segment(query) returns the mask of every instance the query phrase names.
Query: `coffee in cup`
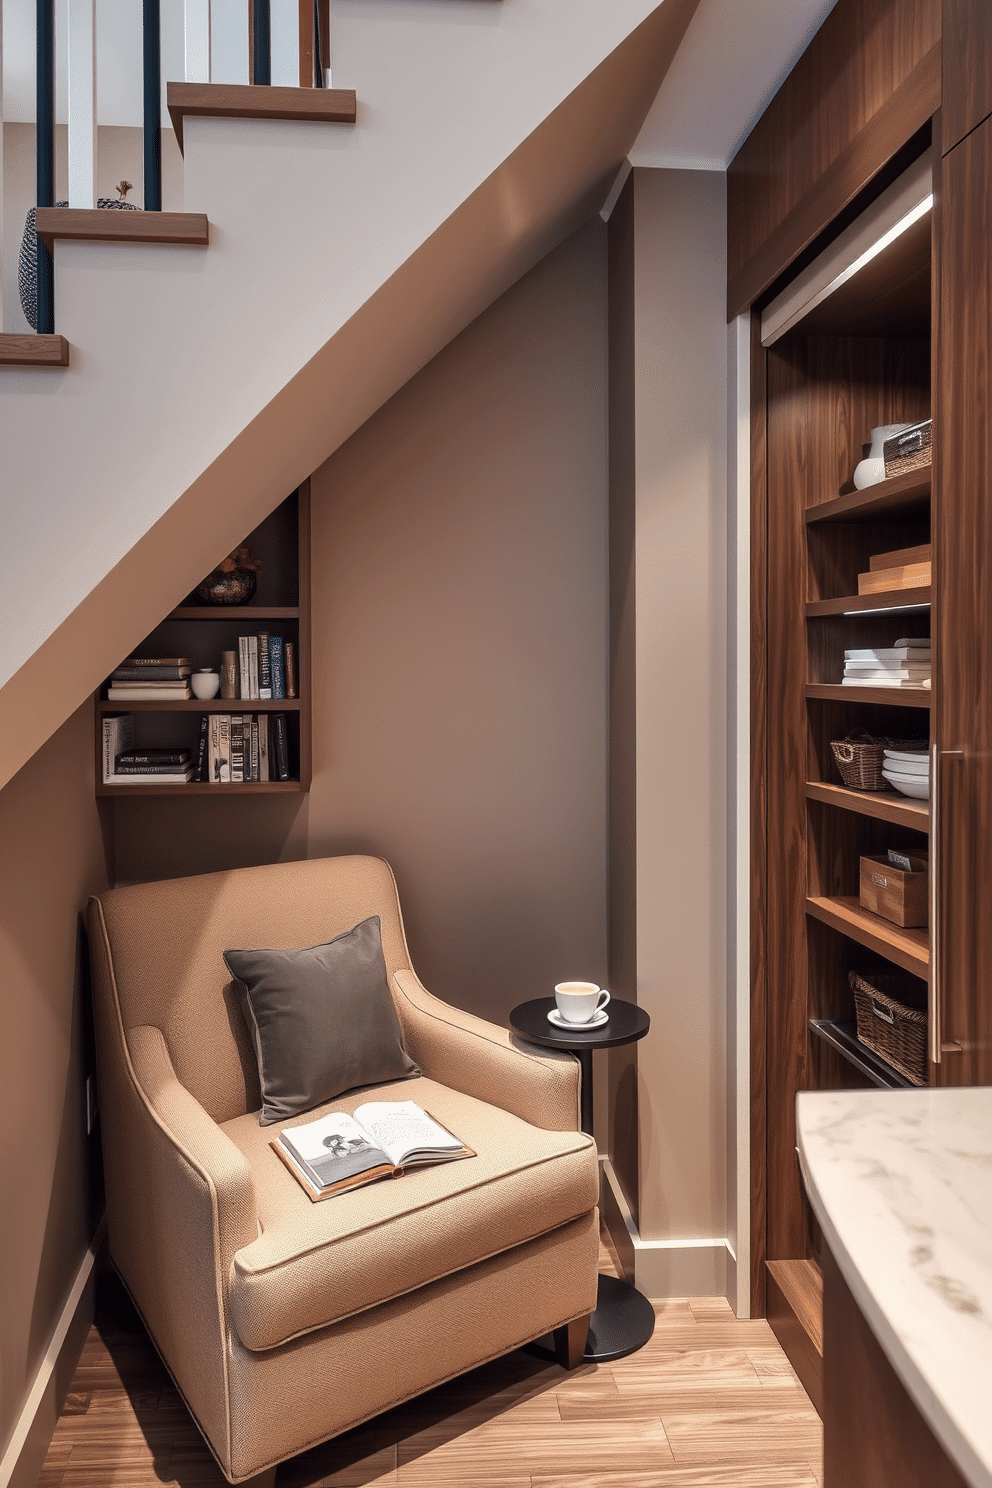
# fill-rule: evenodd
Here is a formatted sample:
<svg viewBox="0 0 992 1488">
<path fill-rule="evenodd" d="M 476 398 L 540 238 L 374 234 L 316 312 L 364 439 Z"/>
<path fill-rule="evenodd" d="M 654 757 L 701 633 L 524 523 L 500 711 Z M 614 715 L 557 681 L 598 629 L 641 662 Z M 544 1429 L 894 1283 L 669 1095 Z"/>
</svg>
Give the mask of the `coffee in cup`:
<svg viewBox="0 0 992 1488">
<path fill-rule="evenodd" d="M 598 985 L 586 982 L 574 981 L 558 984 L 555 988 L 555 1000 L 560 1017 L 566 1022 L 578 1025 L 589 1023 L 601 1008 L 605 1008 L 610 1000 L 610 993 L 605 989 L 600 989 Z"/>
</svg>

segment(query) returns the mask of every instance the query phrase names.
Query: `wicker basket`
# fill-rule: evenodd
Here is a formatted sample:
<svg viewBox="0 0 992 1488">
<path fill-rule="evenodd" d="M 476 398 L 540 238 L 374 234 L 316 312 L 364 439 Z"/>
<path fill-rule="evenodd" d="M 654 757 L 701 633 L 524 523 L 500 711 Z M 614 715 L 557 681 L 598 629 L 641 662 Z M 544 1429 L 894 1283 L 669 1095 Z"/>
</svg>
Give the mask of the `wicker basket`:
<svg viewBox="0 0 992 1488">
<path fill-rule="evenodd" d="M 907 973 L 872 970 L 863 972 L 851 971 L 848 978 L 854 994 L 858 1039 L 916 1086 L 927 1085 L 927 995 L 925 985 Z"/>
<path fill-rule="evenodd" d="M 832 741 L 830 746 L 844 785 L 853 789 L 868 791 L 883 791 L 892 789 L 882 774 L 885 749 L 899 749 L 907 752 L 928 753 L 929 741 L 897 739 L 860 734 L 838 741 Z"/>
<path fill-rule="evenodd" d="M 932 465 L 932 420 L 928 420 L 906 428 L 884 442 L 883 451 L 885 475 L 887 479 Z"/>
</svg>

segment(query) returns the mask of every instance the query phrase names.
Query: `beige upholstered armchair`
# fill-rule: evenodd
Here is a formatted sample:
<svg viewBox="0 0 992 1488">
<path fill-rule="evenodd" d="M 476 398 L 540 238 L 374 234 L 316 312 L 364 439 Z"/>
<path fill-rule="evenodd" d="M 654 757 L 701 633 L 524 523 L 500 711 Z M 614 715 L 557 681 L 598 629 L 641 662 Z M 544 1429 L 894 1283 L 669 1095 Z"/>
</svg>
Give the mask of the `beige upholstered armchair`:
<svg viewBox="0 0 992 1488">
<path fill-rule="evenodd" d="M 358 856 L 275 865 L 113 890 L 89 902 L 111 1256 L 178 1387 L 228 1479 L 272 1481 L 275 1464 L 463 1371 L 555 1329 L 560 1361 L 577 1364 L 597 1290 L 597 1162 L 592 1140 L 579 1131 L 579 1067 L 572 1057 L 520 1045 L 501 1029 L 442 1003 L 426 991 L 411 968 L 394 880 L 384 861 Z M 407 1051 L 423 1073 L 419 1077 L 338 1097 L 326 1109 L 352 1111 L 363 1099 L 416 1100 L 478 1153 L 473 1159 L 426 1168 L 313 1203 L 269 1146 L 281 1126 L 259 1126 L 260 1086 L 254 1050 L 221 953 L 232 947 L 302 947 L 322 944 L 373 914 L 380 917 L 387 978 Z"/>
</svg>

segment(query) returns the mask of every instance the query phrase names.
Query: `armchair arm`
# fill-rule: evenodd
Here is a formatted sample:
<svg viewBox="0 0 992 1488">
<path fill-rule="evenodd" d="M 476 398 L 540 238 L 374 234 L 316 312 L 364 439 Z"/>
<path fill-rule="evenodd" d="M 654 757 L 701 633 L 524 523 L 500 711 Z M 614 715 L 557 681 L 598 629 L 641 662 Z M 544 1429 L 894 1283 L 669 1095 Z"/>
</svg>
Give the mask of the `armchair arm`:
<svg viewBox="0 0 992 1488">
<path fill-rule="evenodd" d="M 442 1084 L 506 1110 L 533 1125 L 549 1130 L 579 1130 L 580 1065 L 574 1055 L 531 1045 L 495 1025 L 442 1002 L 427 991 L 411 969 L 393 973 L 394 997 L 406 1047 L 426 1075 Z"/>
</svg>

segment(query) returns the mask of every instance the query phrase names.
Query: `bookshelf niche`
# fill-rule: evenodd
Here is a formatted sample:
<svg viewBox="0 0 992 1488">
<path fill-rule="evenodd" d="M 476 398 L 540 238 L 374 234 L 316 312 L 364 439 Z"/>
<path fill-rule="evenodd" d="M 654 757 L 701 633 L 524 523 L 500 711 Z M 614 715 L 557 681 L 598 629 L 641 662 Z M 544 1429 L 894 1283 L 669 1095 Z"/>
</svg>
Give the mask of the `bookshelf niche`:
<svg viewBox="0 0 992 1488">
<path fill-rule="evenodd" d="M 108 699 L 109 678 L 98 691 L 95 707 L 96 795 L 106 797 L 190 796 L 305 793 L 311 784 L 310 481 L 306 480 L 243 540 L 254 557 L 261 560 L 255 595 L 246 605 L 203 605 L 195 592 L 173 611 L 131 653 L 137 657 L 189 657 L 193 671 L 207 667 L 220 671 L 223 651 L 238 651 L 238 637 L 263 633 L 280 636 L 296 648 L 296 697 L 273 699 L 227 698 L 122 702 Z M 104 783 L 104 719 L 125 714 L 134 716 L 135 749 L 190 749 L 195 764 L 203 715 L 269 715 L 271 749 L 273 716 L 283 714 L 286 720 L 290 778 L 216 783 L 210 780 L 170 783 L 142 778 L 134 782 Z"/>
</svg>

